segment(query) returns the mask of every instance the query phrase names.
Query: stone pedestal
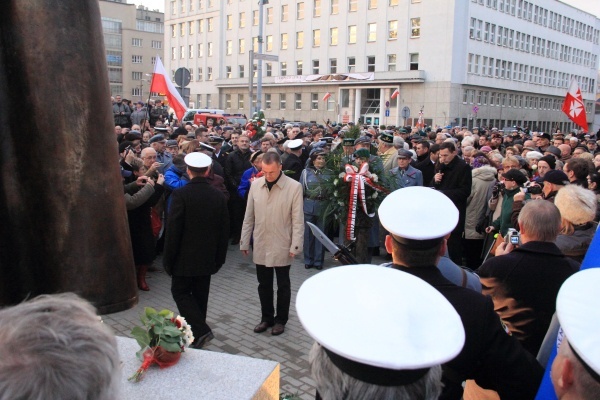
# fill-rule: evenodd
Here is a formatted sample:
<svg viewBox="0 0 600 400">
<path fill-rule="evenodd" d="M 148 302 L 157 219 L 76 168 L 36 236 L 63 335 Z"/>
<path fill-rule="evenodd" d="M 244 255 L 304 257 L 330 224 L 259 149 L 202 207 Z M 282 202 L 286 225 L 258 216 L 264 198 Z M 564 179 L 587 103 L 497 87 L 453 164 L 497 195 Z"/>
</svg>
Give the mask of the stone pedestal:
<svg viewBox="0 0 600 400">
<path fill-rule="evenodd" d="M 183 354 L 179 362 L 175 365 L 161 370 L 157 365 L 151 366 L 141 382 L 133 383 L 126 380 L 140 367 L 141 362 L 134 354 L 139 350 L 139 346 L 134 339 L 117 337 L 117 341 L 122 365 L 122 373 L 121 398 L 131 400 L 139 399 L 144 400 L 156 398 L 163 400 L 199 399 L 222 400 L 243 400 L 247 399 L 266 400 L 279 400 L 280 366 L 277 362 L 202 350 L 187 349 Z"/>
</svg>

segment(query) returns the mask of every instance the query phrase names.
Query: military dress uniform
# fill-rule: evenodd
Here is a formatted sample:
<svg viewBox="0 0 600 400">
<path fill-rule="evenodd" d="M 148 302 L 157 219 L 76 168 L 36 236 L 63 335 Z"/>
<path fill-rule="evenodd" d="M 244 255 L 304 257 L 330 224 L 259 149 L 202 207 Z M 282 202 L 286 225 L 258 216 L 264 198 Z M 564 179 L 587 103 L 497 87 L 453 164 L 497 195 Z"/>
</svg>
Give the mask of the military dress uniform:
<svg viewBox="0 0 600 400">
<path fill-rule="evenodd" d="M 405 170 L 396 167 L 390 170 L 391 183 L 392 183 L 394 190 L 414 186 L 423 186 L 423 179 L 422 172 L 413 167 L 409 165 L 407 169 Z"/>
<path fill-rule="evenodd" d="M 328 179 L 331 175 L 331 170 L 319 169 L 310 167 L 303 170 L 300 179 L 303 189 L 303 205 L 305 226 L 304 243 L 304 263 L 307 268 L 315 267 L 322 270 L 325 249 L 321 242 L 314 236 L 306 223 L 309 222 L 317 226 L 321 231 L 325 231 L 324 222 L 324 218 L 322 214 L 326 194 L 322 185 L 323 181 Z"/>
</svg>

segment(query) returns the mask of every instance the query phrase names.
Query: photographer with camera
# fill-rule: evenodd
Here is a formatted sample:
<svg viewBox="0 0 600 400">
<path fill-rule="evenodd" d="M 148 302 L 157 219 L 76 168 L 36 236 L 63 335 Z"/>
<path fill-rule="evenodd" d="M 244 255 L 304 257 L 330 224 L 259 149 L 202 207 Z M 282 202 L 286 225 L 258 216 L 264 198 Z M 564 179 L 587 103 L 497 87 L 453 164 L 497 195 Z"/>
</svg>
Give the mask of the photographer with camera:
<svg viewBox="0 0 600 400">
<path fill-rule="evenodd" d="M 491 225 L 486 228 L 485 232 L 489 234 L 495 232 L 500 232 L 501 237 L 505 236 L 509 228 L 514 228 L 511 217 L 513 206 L 514 196 L 521 192 L 521 187 L 527 182 L 527 178 L 523 173 L 516 169 L 510 169 L 503 174 L 501 179 L 504 183 L 503 188 L 504 188 L 502 198 L 501 211 L 499 217 L 494 220 Z M 493 197 L 495 197 L 495 193 L 503 187 L 498 185 L 493 190 Z M 524 199 L 529 199 L 531 196 L 527 193 L 524 194 Z"/>
<path fill-rule="evenodd" d="M 517 219 L 520 232 L 512 231 L 496 251 L 496 256 L 487 260 L 477 271 L 483 287 L 482 294 L 492 296 L 495 310 L 510 331 L 532 355 L 536 356 L 549 326 L 555 310 L 556 297 L 560 287 L 565 280 L 579 269 L 580 264 L 564 255 L 554 243 L 561 229 L 561 216 L 557 207 L 549 201 L 534 201 L 526 203 Z"/>
</svg>

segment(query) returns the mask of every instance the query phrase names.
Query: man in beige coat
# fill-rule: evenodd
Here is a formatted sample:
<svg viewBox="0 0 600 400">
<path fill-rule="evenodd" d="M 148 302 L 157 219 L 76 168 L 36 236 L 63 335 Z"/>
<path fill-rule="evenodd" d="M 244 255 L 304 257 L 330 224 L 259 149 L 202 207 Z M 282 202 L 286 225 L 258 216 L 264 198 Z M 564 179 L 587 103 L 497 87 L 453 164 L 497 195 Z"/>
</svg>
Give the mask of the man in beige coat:
<svg viewBox="0 0 600 400">
<path fill-rule="evenodd" d="M 261 322 L 254 328 L 254 332 L 261 333 L 272 327 L 271 335 L 281 335 L 288 320 L 291 292 L 289 272 L 292 259 L 303 251 L 304 222 L 303 205 L 303 193 L 301 184 L 282 173 L 282 166 L 279 154 L 274 152 L 266 152 L 263 158 L 262 169 L 264 176 L 254 181 L 249 191 L 246 211 L 241 234 L 240 249 L 244 255 L 248 255 L 252 239 L 253 253 L 253 261 L 256 265 L 257 277 L 259 283 L 258 290 L 262 313 Z M 277 279 L 277 315 L 275 315 L 273 281 L 274 271 Z"/>
</svg>

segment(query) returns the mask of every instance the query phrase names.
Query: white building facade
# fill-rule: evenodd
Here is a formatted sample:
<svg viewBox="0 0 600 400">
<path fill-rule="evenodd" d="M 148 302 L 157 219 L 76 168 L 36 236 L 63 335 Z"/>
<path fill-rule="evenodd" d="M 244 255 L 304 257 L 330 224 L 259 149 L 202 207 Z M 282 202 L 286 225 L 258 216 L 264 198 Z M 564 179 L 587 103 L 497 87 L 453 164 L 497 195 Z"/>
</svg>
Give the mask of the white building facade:
<svg viewBox="0 0 600 400">
<path fill-rule="evenodd" d="M 269 119 L 279 118 L 289 121 L 360 121 L 376 125 L 414 124 L 421 109 L 427 125 L 508 126 L 531 126 L 546 131 L 571 128 L 572 124 L 560 109 L 572 77 L 578 80 L 585 101 L 588 121 L 592 122 L 600 48 L 600 19 L 556 0 L 282 0 L 263 4 L 263 54 L 278 56 L 278 61 L 263 61 L 261 107 Z M 165 67 L 173 72 L 180 67 L 188 68 L 192 76 L 190 98 L 195 107 L 217 108 L 250 114 L 257 103 L 249 101 L 249 81 L 251 72 L 256 85 L 256 60 L 250 68 L 249 50 L 258 51 L 260 5 L 255 0 L 168 0 L 165 15 Z M 410 117 L 405 121 L 401 109 L 410 109 Z M 397 88 L 400 94 L 394 99 L 390 98 Z"/>
</svg>

